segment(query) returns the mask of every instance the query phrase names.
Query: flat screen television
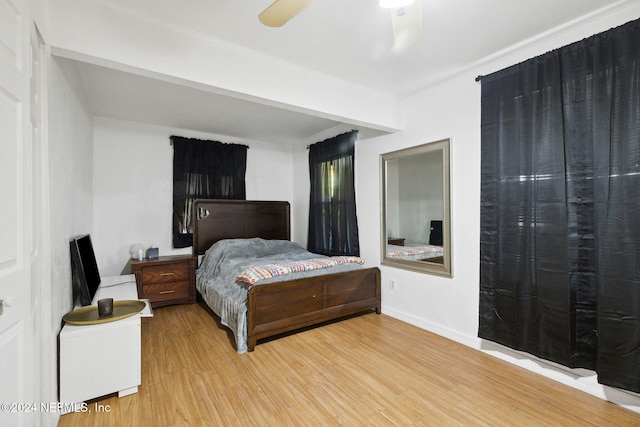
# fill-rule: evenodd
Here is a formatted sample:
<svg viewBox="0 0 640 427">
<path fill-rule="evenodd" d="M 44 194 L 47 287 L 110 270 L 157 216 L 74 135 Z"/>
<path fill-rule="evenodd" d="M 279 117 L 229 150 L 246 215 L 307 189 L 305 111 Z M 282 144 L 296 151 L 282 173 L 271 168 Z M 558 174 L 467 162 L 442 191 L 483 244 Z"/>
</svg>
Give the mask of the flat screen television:
<svg viewBox="0 0 640 427">
<path fill-rule="evenodd" d="M 70 242 L 71 262 L 74 293 L 74 302 L 77 300 L 81 306 L 90 305 L 96 293 L 101 281 L 90 235 L 86 235 L 75 238 Z"/>
</svg>

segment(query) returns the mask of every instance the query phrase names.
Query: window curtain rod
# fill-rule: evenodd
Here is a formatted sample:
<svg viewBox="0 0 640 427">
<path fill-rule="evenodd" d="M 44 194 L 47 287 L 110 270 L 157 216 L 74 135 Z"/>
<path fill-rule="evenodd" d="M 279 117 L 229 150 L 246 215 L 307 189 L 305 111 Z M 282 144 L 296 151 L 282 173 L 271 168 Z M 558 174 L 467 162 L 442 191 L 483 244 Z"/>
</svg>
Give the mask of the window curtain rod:
<svg viewBox="0 0 640 427">
<path fill-rule="evenodd" d="M 312 144 L 308 144 L 305 148 L 310 149 L 311 146 L 315 144 L 327 141 L 332 139 L 341 135 L 344 135 L 355 132 L 359 132 L 358 131 L 357 129 L 351 129 L 350 131 L 344 132 L 333 137 L 325 139 L 325 140 L 317 142 Z"/>
<path fill-rule="evenodd" d="M 250 149 L 250 147 L 242 144 L 230 143 L 221 143 L 224 144 L 235 145 L 239 145 L 243 147 L 245 147 L 248 149 L 246 150 Z M 173 141 L 170 141 L 170 145 L 173 146 Z"/>
<path fill-rule="evenodd" d="M 189 138 L 174 135 L 170 136 L 170 145 L 174 146 L 173 145 L 173 138 L 181 138 L 196 141 L 214 142 L 218 142 L 222 144 L 232 145 L 236 145 L 240 146 L 245 147 L 248 149 L 250 148 L 249 146 L 242 144 L 234 143 L 230 143 L 218 141 L 210 140 L 206 140 L 195 138 Z"/>
<path fill-rule="evenodd" d="M 608 33 L 612 30 L 615 30 L 615 28 L 594 35 L 588 38 L 582 39 L 581 41 L 575 42 L 566 46 L 548 51 L 547 52 L 522 61 L 516 64 L 506 68 L 502 70 L 498 70 L 488 75 L 478 75 L 475 79 L 476 82 L 480 82 L 486 77 L 492 76 L 495 74 L 500 73 L 508 69 L 514 70 L 517 65 L 521 65 L 529 63 L 533 60 L 544 60 L 545 56 L 552 54 L 559 54 L 570 46 L 577 46 L 584 43 L 588 40 L 598 36 L 602 37 Z M 635 23 L 631 25 L 637 25 L 638 20 L 634 20 L 636 21 L 631 21 L 626 24 L 622 25 L 618 28 L 622 27 L 625 25 Z"/>
</svg>

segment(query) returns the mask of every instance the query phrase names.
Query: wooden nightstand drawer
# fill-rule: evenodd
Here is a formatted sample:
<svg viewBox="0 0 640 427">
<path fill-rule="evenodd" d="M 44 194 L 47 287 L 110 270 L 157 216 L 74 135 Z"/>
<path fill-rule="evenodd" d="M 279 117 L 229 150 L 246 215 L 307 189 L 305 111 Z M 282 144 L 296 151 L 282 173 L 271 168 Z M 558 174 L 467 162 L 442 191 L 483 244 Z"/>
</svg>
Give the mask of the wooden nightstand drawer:
<svg viewBox="0 0 640 427">
<path fill-rule="evenodd" d="M 132 269 L 135 274 L 139 298 L 150 299 L 153 308 L 171 304 L 193 303 L 196 301 L 195 280 L 195 272 L 197 257 L 186 255 L 178 255 L 174 256 L 164 256 L 154 259 L 146 259 L 139 261 L 131 261 Z"/>
<path fill-rule="evenodd" d="M 405 238 L 388 238 L 388 244 L 392 245 L 403 246 L 404 246 L 405 242 Z"/>
<path fill-rule="evenodd" d="M 147 284 L 143 285 L 144 296 L 154 302 L 172 300 L 180 298 L 189 298 L 189 282 L 185 281 L 183 282 L 173 283 L 169 283 Z"/>
<path fill-rule="evenodd" d="M 153 266 L 147 266 L 142 269 L 142 279 L 144 284 L 161 283 L 183 281 L 187 281 L 189 278 L 189 263 L 182 263 L 180 264 L 168 264 Z"/>
</svg>

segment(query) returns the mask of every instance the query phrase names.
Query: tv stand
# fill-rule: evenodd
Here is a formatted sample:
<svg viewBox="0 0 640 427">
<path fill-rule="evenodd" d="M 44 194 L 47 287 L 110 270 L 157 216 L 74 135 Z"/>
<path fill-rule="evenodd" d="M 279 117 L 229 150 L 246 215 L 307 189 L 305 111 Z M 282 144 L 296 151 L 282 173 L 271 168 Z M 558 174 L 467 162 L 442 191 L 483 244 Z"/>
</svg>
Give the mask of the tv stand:
<svg viewBox="0 0 640 427">
<path fill-rule="evenodd" d="M 110 322 L 85 326 L 65 324 L 59 335 L 59 391 L 63 412 L 74 410 L 73 405 L 117 392 L 119 397 L 135 393 L 141 383 L 141 317 L 153 317 L 149 302 L 140 313 L 127 318 Z M 103 277 L 92 303 L 97 304 L 98 299 L 109 298 L 116 300 L 138 300 L 137 289 L 134 275 Z"/>
</svg>

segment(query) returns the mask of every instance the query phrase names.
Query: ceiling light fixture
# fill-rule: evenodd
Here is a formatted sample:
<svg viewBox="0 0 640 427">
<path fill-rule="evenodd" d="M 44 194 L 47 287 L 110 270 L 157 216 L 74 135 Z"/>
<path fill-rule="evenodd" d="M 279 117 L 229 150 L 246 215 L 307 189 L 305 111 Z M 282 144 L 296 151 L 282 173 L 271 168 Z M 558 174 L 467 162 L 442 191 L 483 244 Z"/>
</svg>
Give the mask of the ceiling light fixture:
<svg viewBox="0 0 640 427">
<path fill-rule="evenodd" d="M 416 0 L 379 0 L 379 6 L 383 8 L 399 8 L 408 6 L 412 4 Z"/>
</svg>

